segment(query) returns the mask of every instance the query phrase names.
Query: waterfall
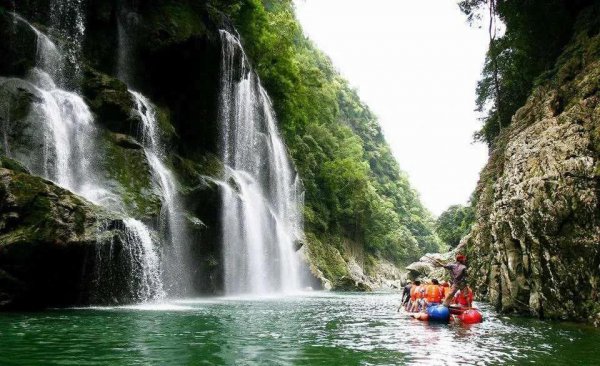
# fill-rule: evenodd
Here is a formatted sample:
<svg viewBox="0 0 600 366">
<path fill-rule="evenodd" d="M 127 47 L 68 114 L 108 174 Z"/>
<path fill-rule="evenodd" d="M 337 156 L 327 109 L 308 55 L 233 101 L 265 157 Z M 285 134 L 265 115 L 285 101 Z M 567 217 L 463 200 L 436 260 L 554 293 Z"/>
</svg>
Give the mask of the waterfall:
<svg viewBox="0 0 600 366">
<path fill-rule="evenodd" d="M 222 198 L 223 204 L 222 225 L 225 290 L 227 294 L 288 292 L 300 289 L 300 260 L 294 249 L 294 242 L 302 238 L 303 228 L 301 210 L 303 197 L 301 183 L 292 165 L 277 129 L 275 116 L 270 101 L 257 76 L 251 69 L 239 40 L 227 31 L 221 31 L 222 51 L 220 109 L 219 121 L 221 134 L 220 153 L 226 167 L 223 181 Z"/>
<path fill-rule="evenodd" d="M 33 124 L 40 124 L 41 142 L 38 146 L 40 151 L 27 151 L 15 157 L 23 162 L 33 173 L 44 177 L 98 205 L 114 211 L 123 212 L 123 206 L 118 195 L 112 192 L 110 187 L 104 185 L 99 173 L 99 162 L 94 158 L 101 155 L 99 148 L 95 143 L 99 138 L 91 111 L 82 98 L 74 92 L 63 90 L 72 82 L 60 78 L 64 73 L 66 62 L 72 62 L 78 66 L 77 51 L 69 53 L 66 61 L 61 51 L 48 37 L 18 15 L 14 14 L 15 21 L 23 22 L 37 34 L 37 65 L 30 72 L 26 81 L 19 81 L 27 84 L 39 98 L 33 99 L 34 106 L 28 118 Z M 141 222 L 132 218 L 125 218 L 123 222 L 126 235 L 124 246 L 127 266 L 136 272 L 130 285 L 133 298 L 137 301 L 147 301 L 163 296 L 159 262 L 154 243 L 147 227 Z M 74 36 L 68 39 L 70 47 L 79 47 L 83 30 L 80 19 L 76 17 L 77 28 Z M 81 6 L 81 1 L 61 1 L 60 4 L 72 15 L 74 5 Z M 98 258 L 97 263 L 101 265 L 112 266 L 113 254 L 111 250 L 107 258 Z M 106 254 L 102 248 L 98 248 L 98 255 Z M 6 142 L 5 150 L 10 151 Z M 51 15 L 58 17 L 58 13 Z"/>
<path fill-rule="evenodd" d="M 157 116 L 156 107 L 142 93 L 129 89 L 135 103 L 135 112 L 142 122 L 137 138 L 142 142 L 144 150 L 155 184 L 160 191 L 162 204 L 159 222 L 159 230 L 163 244 L 162 263 L 164 281 L 170 295 L 182 295 L 189 294 L 192 287 L 192 271 L 190 262 L 190 243 L 186 223 L 185 212 L 178 193 L 178 183 L 172 171 L 168 167 L 164 144 Z M 132 72 L 135 68 L 131 55 L 135 45 L 135 41 L 131 36 L 131 24 L 137 21 L 134 14 L 129 11 L 126 4 L 121 4 L 121 9 L 117 21 L 118 44 L 117 57 L 117 77 L 130 87 L 133 83 Z"/>
<path fill-rule="evenodd" d="M 50 0 L 50 26 L 49 33 L 55 35 L 62 40 L 62 45 L 61 50 L 65 60 L 54 70 L 55 74 L 53 75 L 61 85 L 67 85 L 74 89 L 77 88 L 82 75 L 81 63 L 81 59 L 85 30 L 85 17 L 84 0 Z"/>
<path fill-rule="evenodd" d="M 161 140 L 155 106 L 144 96 L 138 92 L 129 90 L 136 103 L 136 112 L 142 121 L 140 138 L 155 181 L 161 191 L 162 205 L 160 220 L 160 231 L 163 236 L 163 242 L 170 244 L 169 248 L 163 252 L 164 266 L 164 275 L 170 291 L 181 294 L 189 292 L 191 285 L 191 272 L 189 264 L 189 239 L 187 233 L 183 207 L 180 201 L 177 189 L 177 181 L 173 173 L 165 164 L 165 149 Z"/>
<path fill-rule="evenodd" d="M 113 299 L 124 299 L 134 302 L 144 302 L 165 297 L 162 284 L 159 263 L 159 257 L 154 248 L 152 235 L 146 226 L 138 220 L 131 218 L 126 218 L 117 226 L 124 232 L 124 236 L 117 236 L 97 249 L 96 253 L 95 280 L 94 278 L 92 301 L 100 302 L 113 301 Z M 120 244 L 123 250 L 116 250 L 115 245 Z M 101 232 L 107 228 L 100 228 Z"/>
</svg>

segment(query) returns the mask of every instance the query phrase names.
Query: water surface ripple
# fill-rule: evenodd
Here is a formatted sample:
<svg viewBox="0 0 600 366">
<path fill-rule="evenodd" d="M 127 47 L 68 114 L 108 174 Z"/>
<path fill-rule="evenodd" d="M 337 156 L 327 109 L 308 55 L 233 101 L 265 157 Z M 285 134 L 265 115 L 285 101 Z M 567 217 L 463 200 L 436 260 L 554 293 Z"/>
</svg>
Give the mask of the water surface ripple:
<svg viewBox="0 0 600 366">
<path fill-rule="evenodd" d="M 600 364 L 595 348 L 600 342 L 600 331 L 578 325 L 499 316 L 484 306 L 486 322 L 472 326 L 429 324 L 410 319 L 405 314 L 396 312 L 398 296 L 393 294 L 346 294 L 314 293 L 309 295 L 265 298 L 233 298 L 191 299 L 131 306 L 57 310 L 35 313 L 16 313 L 0 314 L 0 365 L 168 365 L 237 364 L 309 365 L 498 365 L 502 364 L 585 365 Z"/>
</svg>

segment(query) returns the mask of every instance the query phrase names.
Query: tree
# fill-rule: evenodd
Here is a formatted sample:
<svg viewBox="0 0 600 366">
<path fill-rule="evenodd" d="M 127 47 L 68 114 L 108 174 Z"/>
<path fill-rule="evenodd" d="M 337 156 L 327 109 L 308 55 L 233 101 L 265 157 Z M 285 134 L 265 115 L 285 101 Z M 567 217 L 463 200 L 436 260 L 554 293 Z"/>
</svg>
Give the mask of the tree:
<svg viewBox="0 0 600 366">
<path fill-rule="evenodd" d="M 489 15 L 488 29 L 490 34 L 490 42 L 481 79 L 477 86 L 477 110 L 483 114 L 483 125 L 481 130 L 475 134 L 476 139 L 483 141 L 492 146 L 503 128 L 509 125 L 516 110 L 524 104 L 540 76 L 551 70 L 573 32 L 573 26 L 579 12 L 594 2 L 590 0 L 464 0 L 458 3 L 460 8 L 465 14 L 470 24 L 481 24 L 485 9 Z M 501 37 L 496 34 L 496 22 L 502 22 L 507 30 Z"/>
<path fill-rule="evenodd" d="M 459 244 L 461 239 L 469 233 L 475 220 L 474 209 L 470 206 L 454 205 L 450 207 L 440 215 L 436 222 L 435 229 L 440 239 L 453 248 Z"/>
</svg>

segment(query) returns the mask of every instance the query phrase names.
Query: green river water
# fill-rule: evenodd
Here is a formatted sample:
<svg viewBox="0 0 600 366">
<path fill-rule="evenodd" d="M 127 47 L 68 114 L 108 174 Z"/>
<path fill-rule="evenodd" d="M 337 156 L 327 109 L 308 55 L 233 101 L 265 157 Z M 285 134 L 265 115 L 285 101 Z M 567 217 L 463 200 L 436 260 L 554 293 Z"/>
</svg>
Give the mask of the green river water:
<svg viewBox="0 0 600 366">
<path fill-rule="evenodd" d="M 580 325 L 501 316 L 484 307 L 485 323 L 468 326 L 457 324 L 429 324 L 411 319 L 405 314 L 396 312 L 399 296 L 385 293 L 359 294 L 313 293 L 308 295 L 273 298 L 232 298 L 194 299 L 125 307 L 52 310 L 36 313 L 0 313 L 0 365 L 200 365 L 204 364 L 235 365 L 255 364 L 266 365 L 491 365 L 524 365 L 529 364 L 552 365 L 600 365 L 600 331 Z"/>
</svg>

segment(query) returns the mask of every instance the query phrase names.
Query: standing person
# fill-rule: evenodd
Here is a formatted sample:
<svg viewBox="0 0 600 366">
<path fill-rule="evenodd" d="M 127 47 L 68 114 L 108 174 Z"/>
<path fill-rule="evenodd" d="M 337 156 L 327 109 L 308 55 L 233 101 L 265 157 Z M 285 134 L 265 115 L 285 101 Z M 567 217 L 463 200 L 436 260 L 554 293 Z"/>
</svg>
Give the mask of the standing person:
<svg viewBox="0 0 600 366">
<path fill-rule="evenodd" d="M 450 285 L 447 281 L 443 280 L 441 284 L 442 294 L 442 299 L 446 299 L 446 298 L 449 294 L 451 289 L 450 286 Z"/>
<path fill-rule="evenodd" d="M 448 264 L 444 264 L 440 261 L 434 258 L 431 258 L 436 262 L 437 266 L 440 266 L 450 271 L 450 275 L 453 283 L 450 292 L 445 299 L 443 303 L 444 306 L 448 306 L 451 302 L 455 294 L 460 290 L 467 286 L 467 272 L 466 257 L 459 253 L 456 257 L 456 262 Z"/>
<path fill-rule="evenodd" d="M 425 285 L 418 281 L 417 280 L 418 286 L 415 287 L 414 294 L 415 299 L 411 308 L 411 312 L 419 312 L 423 310 L 425 303 Z"/>
<path fill-rule="evenodd" d="M 421 287 L 421 282 L 417 280 L 414 280 L 412 288 L 411 286 L 410 295 L 410 301 L 407 306 L 406 310 L 410 312 L 414 312 L 417 310 L 413 310 L 417 307 L 417 305 L 419 297 L 419 291 Z"/>
<path fill-rule="evenodd" d="M 414 305 L 417 300 L 417 288 L 421 287 L 421 282 L 416 280 L 414 280 L 410 288 L 409 297 L 410 301 L 407 302 L 405 307 L 403 308 L 407 311 L 412 311 L 412 309 Z"/>
</svg>

